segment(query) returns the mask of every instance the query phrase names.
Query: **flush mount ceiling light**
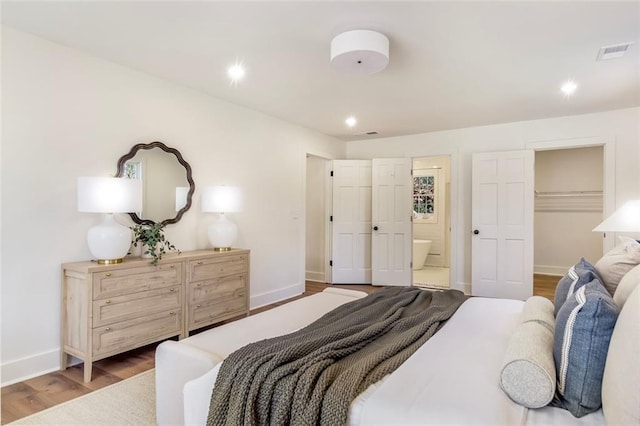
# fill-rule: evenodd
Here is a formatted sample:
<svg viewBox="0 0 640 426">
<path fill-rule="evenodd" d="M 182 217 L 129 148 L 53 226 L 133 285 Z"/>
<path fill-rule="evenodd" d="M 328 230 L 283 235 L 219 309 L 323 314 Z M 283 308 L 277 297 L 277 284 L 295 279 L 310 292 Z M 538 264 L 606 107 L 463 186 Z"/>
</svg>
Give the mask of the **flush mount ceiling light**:
<svg viewBox="0 0 640 426">
<path fill-rule="evenodd" d="M 564 94 L 567 97 L 571 96 L 575 92 L 577 88 L 577 84 L 572 80 L 568 80 L 561 86 L 561 90 Z"/>
<path fill-rule="evenodd" d="M 369 30 L 352 30 L 340 34 L 331 40 L 331 65 L 338 70 L 354 74 L 372 74 L 382 70 L 389 64 L 389 41 L 387 37 L 381 33 Z"/>
</svg>

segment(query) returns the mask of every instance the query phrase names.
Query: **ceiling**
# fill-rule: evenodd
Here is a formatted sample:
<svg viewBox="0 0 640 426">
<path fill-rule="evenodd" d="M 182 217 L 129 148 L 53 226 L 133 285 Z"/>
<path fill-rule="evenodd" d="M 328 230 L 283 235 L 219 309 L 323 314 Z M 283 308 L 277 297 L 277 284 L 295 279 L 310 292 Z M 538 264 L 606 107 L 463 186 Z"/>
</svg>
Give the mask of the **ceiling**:
<svg viewBox="0 0 640 426">
<path fill-rule="evenodd" d="M 585 113 L 640 106 L 640 2 L 477 2 L 350 2 L 308 1 L 286 2 L 144 1 L 30 1 L 2 2 L 1 18 L 3 24 L 196 89 L 211 95 L 347 141 L 379 137 L 385 137 Z M 390 64 L 383 71 L 370 75 L 347 75 L 332 68 L 329 62 L 331 39 L 342 31 L 366 28 L 384 33 L 390 40 Z M 635 42 L 623 58 L 596 62 L 598 48 L 627 42 Z M 227 67 L 239 60 L 248 68 L 246 78 L 234 87 L 225 75 Z M 568 99 L 558 90 L 567 77 L 577 81 L 578 91 Z M 352 114 L 359 121 L 352 130 L 345 125 L 345 119 Z M 372 131 L 379 132 L 375 137 L 363 134 Z"/>
</svg>

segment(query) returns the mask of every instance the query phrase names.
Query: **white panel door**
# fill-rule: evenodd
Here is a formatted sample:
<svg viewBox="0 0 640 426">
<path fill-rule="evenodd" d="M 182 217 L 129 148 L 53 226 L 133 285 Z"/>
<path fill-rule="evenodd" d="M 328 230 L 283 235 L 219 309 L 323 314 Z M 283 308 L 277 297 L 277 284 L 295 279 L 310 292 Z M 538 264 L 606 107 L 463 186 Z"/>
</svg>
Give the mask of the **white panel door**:
<svg viewBox="0 0 640 426">
<path fill-rule="evenodd" d="M 400 158 L 396 159 L 372 159 L 372 222 L 373 226 L 372 243 L 372 285 L 382 285 L 410 286 L 412 282 L 412 270 L 411 266 L 412 252 L 412 191 L 411 158 Z"/>
<path fill-rule="evenodd" d="M 533 226 L 534 178 L 534 151 L 530 150 L 473 154 L 472 166 L 472 282 L 471 287 L 473 296 L 499 297 L 525 300 L 533 294 Z"/>
<path fill-rule="evenodd" d="M 332 233 L 332 283 L 361 284 L 371 282 L 371 160 L 333 160 L 333 210 Z"/>
</svg>

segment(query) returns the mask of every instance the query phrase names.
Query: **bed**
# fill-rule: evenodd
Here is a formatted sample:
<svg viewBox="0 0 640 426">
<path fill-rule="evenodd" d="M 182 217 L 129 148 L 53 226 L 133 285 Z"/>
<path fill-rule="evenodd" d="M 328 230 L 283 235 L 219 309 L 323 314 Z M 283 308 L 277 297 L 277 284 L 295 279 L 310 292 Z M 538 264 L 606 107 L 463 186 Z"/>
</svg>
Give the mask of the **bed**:
<svg viewBox="0 0 640 426">
<path fill-rule="evenodd" d="M 515 425 L 587 425 L 619 424 L 633 418 L 632 424 L 638 424 L 640 394 L 638 354 L 639 339 L 640 285 L 630 295 L 618 319 L 611 342 L 610 352 L 615 351 L 615 357 L 610 354 L 602 389 L 603 408 L 576 419 L 568 410 L 549 406 L 533 409 L 515 403 L 498 384 L 511 337 L 522 322 L 524 301 L 469 297 L 446 324 L 394 372 L 365 390 L 350 404 L 348 419 L 349 425 L 470 424 Z M 297 300 L 265 312 L 206 331 L 178 342 L 169 341 L 159 345 L 156 355 L 157 419 L 159 425 L 176 424 L 205 424 L 212 390 L 222 362 L 234 351 L 251 342 L 292 332 L 314 321 L 333 308 L 366 296 L 361 292 L 328 287 L 324 292 Z M 639 282 L 639 270 L 630 281 Z"/>
</svg>

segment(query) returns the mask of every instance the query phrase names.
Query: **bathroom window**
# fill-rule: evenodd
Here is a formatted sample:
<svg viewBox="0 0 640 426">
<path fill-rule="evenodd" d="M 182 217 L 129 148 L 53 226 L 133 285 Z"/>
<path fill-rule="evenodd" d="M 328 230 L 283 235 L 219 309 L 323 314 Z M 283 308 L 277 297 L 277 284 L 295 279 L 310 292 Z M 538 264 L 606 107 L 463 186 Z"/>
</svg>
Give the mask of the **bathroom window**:
<svg viewBox="0 0 640 426">
<path fill-rule="evenodd" d="M 422 214 L 433 214 L 435 211 L 435 176 L 414 176 L 413 203 L 413 209 L 415 213 Z"/>
</svg>

